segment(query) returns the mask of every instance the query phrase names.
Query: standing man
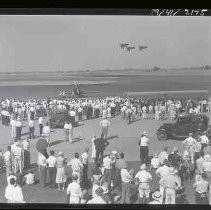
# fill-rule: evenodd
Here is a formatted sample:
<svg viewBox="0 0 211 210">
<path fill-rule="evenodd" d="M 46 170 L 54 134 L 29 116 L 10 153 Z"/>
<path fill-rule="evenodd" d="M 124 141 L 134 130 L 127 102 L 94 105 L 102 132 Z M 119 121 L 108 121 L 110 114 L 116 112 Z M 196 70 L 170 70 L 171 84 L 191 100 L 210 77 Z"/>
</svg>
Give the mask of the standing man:
<svg viewBox="0 0 211 210">
<path fill-rule="evenodd" d="M 181 187 L 181 183 L 175 175 L 176 174 L 176 170 L 172 167 L 170 167 L 169 170 L 169 175 L 165 177 L 162 181 L 164 182 L 166 187 L 165 186 L 166 195 L 165 204 L 176 204 L 176 191 Z"/>
<path fill-rule="evenodd" d="M 204 149 L 205 148 L 208 146 L 209 142 L 209 140 L 206 134 L 206 131 L 204 131 L 202 135 L 203 136 L 199 136 L 201 137 L 199 138 L 201 143 L 201 147 L 202 145 L 201 150 L 203 153 Z"/>
<path fill-rule="evenodd" d="M 43 130 L 43 117 L 39 117 L 38 121 L 39 125 L 39 129 L 40 135 L 41 137 Z"/>
<path fill-rule="evenodd" d="M 30 146 L 29 139 L 25 139 L 22 141 L 23 155 L 23 165 L 24 169 L 29 169 L 30 165 Z"/>
<path fill-rule="evenodd" d="M 51 130 L 48 121 L 44 127 L 43 126 L 43 131 L 42 135 L 45 136 L 47 141 L 48 145 L 50 144 L 50 134 Z"/>
<path fill-rule="evenodd" d="M 31 118 L 28 123 L 29 125 L 29 139 L 34 139 L 35 138 L 34 134 L 35 128 L 35 124 L 33 119 Z"/>
<path fill-rule="evenodd" d="M 193 185 L 193 187 L 195 190 L 195 203 L 198 204 L 204 204 L 202 205 L 208 204 L 208 198 L 209 184 L 207 180 L 205 179 L 207 178 L 205 173 L 201 173 L 203 174 L 197 179 Z"/>
<path fill-rule="evenodd" d="M 40 183 L 41 187 L 44 187 L 42 188 L 46 187 L 46 158 L 43 154 L 39 152 L 38 155 L 38 164 L 40 176 Z"/>
<path fill-rule="evenodd" d="M 55 154 L 54 150 L 52 150 L 51 149 L 50 154 L 49 158 L 46 161 L 48 169 L 50 183 L 50 187 L 53 188 L 55 188 L 56 172 L 56 170 L 57 158 L 53 155 Z"/>
<path fill-rule="evenodd" d="M 20 143 L 18 140 L 14 146 L 13 145 L 12 152 L 14 156 L 14 173 L 17 173 L 19 171 L 21 174 L 22 172 L 22 156 L 23 152 L 21 146 L 20 147 Z"/>
<path fill-rule="evenodd" d="M 79 105 L 77 112 L 78 110 L 78 120 L 81 121 L 82 121 L 83 112 L 83 108 L 80 106 Z"/>
<path fill-rule="evenodd" d="M 183 143 L 187 150 L 191 156 L 191 160 L 193 164 L 194 162 L 194 151 L 195 153 L 194 149 L 196 142 L 196 141 L 193 137 L 193 133 L 189 133 L 189 137 L 184 140 Z"/>
<path fill-rule="evenodd" d="M 87 188 L 88 180 L 88 160 L 89 156 L 88 151 L 89 153 L 89 149 L 87 146 L 84 151 L 84 153 L 82 153 L 81 157 L 81 161 L 83 165 L 82 174 L 82 187 L 86 189 Z"/>
<path fill-rule="evenodd" d="M 21 134 L 23 125 L 22 124 L 20 117 L 18 117 L 15 125 L 16 129 L 16 138 L 17 140 L 21 140 Z"/>
<path fill-rule="evenodd" d="M 152 180 L 152 175 L 148 172 L 146 170 L 146 164 L 142 164 L 140 167 L 140 171 L 137 173 L 135 177 L 137 181 L 139 184 L 139 203 L 141 204 L 145 203 L 146 205 L 149 201 L 150 187 L 150 183 Z M 144 195 L 146 199 L 145 201 L 144 199 Z"/>
<path fill-rule="evenodd" d="M 71 123 L 72 122 L 68 122 L 66 121 L 64 125 L 65 138 L 66 142 L 68 142 L 72 143 L 73 137 L 73 127 Z"/>
<path fill-rule="evenodd" d="M 101 138 L 98 138 L 94 140 L 95 147 L 96 151 L 96 155 L 95 162 L 96 164 L 99 160 L 99 162 L 102 162 L 103 158 L 104 151 L 106 147 L 108 144 L 108 142 L 103 138 L 103 134 L 101 134 Z"/>
<path fill-rule="evenodd" d="M 7 150 L 3 155 L 4 160 L 6 168 L 6 176 L 8 177 L 12 172 L 12 157 L 11 150 L 11 146 L 9 146 L 8 145 Z"/>
<path fill-rule="evenodd" d="M 72 175 L 75 175 L 73 174 L 77 175 L 78 179 L 77 180 L 78 184 L 80 184 L 81 178 L 80 180 L 81 170 L 83 167 L 83 165 L 80 159 L 79 158 L 79 153 L 76 152 L 74 156 L 76 157 L 74 158 L 66 165 L 71 166 L 72 170 Z"/>
<path fill-rule="evenodd" d="M 73 182 L 70 183 L 67 188 L 67 199 L 69 204 L 80 204 L 81 196 L 82 198 L 82 193 L 78 180 L 78 176 L 75 174 L 73 174 L 72 177 Z"/>
<path fill-rule="evenodd" d="M 148 155 L 149 153 L 149 139 L 147 138 L 147 134 L 145 130 L 142 134 L 142 136 L 139 142 L 140 150 L 140 159 L 142 164 L 147 162 Z"/>
<path fill-rule="evenodd" d="M 14 117 L 12 117 L 10 122 L 11 130 L 11 138 L 14 139 L 16 138 L 16 119 L 15 121 Z"/>
<path fill-rule="evenodd" d="M 75 119 L 76 113 L 73 107 L 69 112 L 70 118 L 72 125 L 73 126 L 75 126 Z"/>
<path fill-rule="evenodd" d="M 108 129 L 111 124 L 109 120 L 106 118 L 100 121 L 101 131 L 102 135 L 103 133 L 103 138 L 106 139 L 107 139 L 108 135 Z"/>
</svg>

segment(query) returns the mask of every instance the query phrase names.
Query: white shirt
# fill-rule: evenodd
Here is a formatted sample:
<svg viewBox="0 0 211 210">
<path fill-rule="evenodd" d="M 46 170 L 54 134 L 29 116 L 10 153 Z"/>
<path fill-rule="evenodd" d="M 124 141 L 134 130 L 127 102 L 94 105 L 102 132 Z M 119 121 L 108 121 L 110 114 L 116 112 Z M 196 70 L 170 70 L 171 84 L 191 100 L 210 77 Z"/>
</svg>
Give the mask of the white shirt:
<svg viewBox="0 0 211 210">
<path fill-rule="evenodd" d="M 10 123 L 11 126 L 14 127 L 16 126 L 16 121 L 15 120 L 11 120 Z"/>
<path fill-rule="evenodd" d="M 141 139 L 140 144 L 140 146 L 148 146 L 149 144 L 149 139 L 145 136 L 144 135 Z"/>
<path fill-rule="evenodd" d="M 103 160 L 103 167 L 106 169 L 111 169 L 112 167 L 112 161 L 109 156 L 106 156 Z"/>
<path fill-rule="evenodd" d="M 22 146 L 23 150 L 29 150 L 29 142 L 26 140 L 25 139 L 22 143 Z"/>
<path fill-rule="evenodd" d="M 105 127 L 111 126 L 109 125 L 111 124 L 107 119 L 103 119 L 105 120 L 100 121 L 100 126 Z"/>
<path fill-rule="evenodd" d="M 44 126 L 43 129 L 43 134 L 50 134 L 50 127 L 48 126 Z"/>
<path fill-rule="evenodd" d="M 43 124 L 43 118 L 41 117 L 39 117 L 38 122 L 39 124 Z"/>
<path fill-rule="evenodd" d="M 17 127 L 21 127 L 22 126 L 22 122 L 20 121 L 16 121 L 15 126 Z"/>
<path fill-rule="evenodd" d="M 48 165 L 48 167 L 56 167 L 57 159 L 56 157 L 51 155 L 46 161 Z"/>
<path fill-rule="evenodd" d="M 153 158 L 152 157 L 151 162 L 152 167 L 157 169 L 159 167 L 160 163 L 160 162 L 159 158 Z"/>
<path fill-rule="evenodd" d="M 69 123 L 65 123 L 64 128 L 65 129 L 71 130 L 72 128 L 72 127 L 71 123 L 67 124 Z"/>
<path fill-rule="evenodd" d="M 69 112 L 70 116 L 74 117 L 75 115 L 76 117 L 76 112 L 75 111 L 71 111 Z"/>
<path fill-rule="evenodd" d="M 34 183 L 34 179 L 35 175 L 31 173 L 29 173 L 24 176 L 26 179 L 26 184 L 30 184 L 29 185 Z"/>
<path fill-rule="evenodd" d="M 143 183 L 147 183 L 148 182 L 149 183 L 152 179 L 152 175 L 148 172 L 145 170 L 141 170 L 143 171 L 140 171 L 136 174 L 135 179 L 136 177 L 139 181 L 139 182 Z"/>
<path fill-rule="evenodd" d="M 165 177 L 169 175 L 169 167 L 165 165 L 160 167 L 156 170 L 156 174 L 160 174 L 161 177 Z"/>
<path fill-rule="evenodd" d="M 187 138 L 183 141 L 183 143 L 184 145 L 189 146 L 193 146 L 196 142 L 196 141 L 193 137 L 189 137 Z"/>
<path fill-rule="evenodd" d="M 11 161 L 11 152 L 10 151 L 6 151 L 3 155 L 3 157 L 6 163 L 7 162 Z"/>
<path fill-rule="evenodd" d="M 34 127 L 34 125 L 35 125 L 33 120 L 29 120 L 29 127 Z"/>
<path fill-rule="evenodd" d="M 68 164 L 69 165 L 71 165 L 73 172 L 80 172 L 81 168 L 83 168 L 83 165 L 81 161 L 80 160 L 80 159 L 75 158 L 71 160 Z"/>
<path fill-rule="evenodd" d="M 160 164 L 163 164 L 164 160 L 168 160 L 168 153 L 166 151 L 162 151 L 159 155 L 159 158 Z"/>
<path fill-rule="evenodd" d="M 202 135 L 200 138 L 201 142 L 201 144 L 209 144 L 209 140 L 206 135 Z"/>
<path fill-rule="evenodd" d="M 121 173 L 120 171 L 121 175 L 121 178 L 122 182 L 129 183 L 131 178 L 131 176 L 128 171 L 127 169 L 121 169 Z"/>
<path fill-rule="evenodd" d="M 46 158 L 43 154 L 39 153 L 38 154 L 38 163 L 36 163 L 40 166 L 44 166 L 45 168 L 46 164 Z"/>
<path fill-rule="evenodd" d="M 15 188 L 14 185 L 8 185 L 5 190 L 5 198 L 11 202 L 13 203 L 15 199 L 14 196 L 14 192 Z"/>
<path fill-rule="evenodd" d="M 67 188 L 67 194 L 70 194 L 70 197 L 81 197 L 82 195 L 81 189 L 79 184 L 75 182 L 73 182 L 69 184 Z"/>
<path fill-rule="evenodd" d="M 81 162 L 86 165 L 87 165 L 88 161 L 88 154 L 89 153 L 85 152 L 81 155 L 81 159 L 82 161 Z"/>
<path fill-rule="evenodd" d="M 19 157 L 23 156 L 22 155 L 22 148 L 18 146 L 15 146 L 11 149 L 14 155 L 14 156 Z"/>
<path fill-rule="evenodd" d="M 16 186 L 14 189 L 14 199 L 15 203 L 23 203 L 24 202 L 22 188 L 20 186 Z"/>
</svg>

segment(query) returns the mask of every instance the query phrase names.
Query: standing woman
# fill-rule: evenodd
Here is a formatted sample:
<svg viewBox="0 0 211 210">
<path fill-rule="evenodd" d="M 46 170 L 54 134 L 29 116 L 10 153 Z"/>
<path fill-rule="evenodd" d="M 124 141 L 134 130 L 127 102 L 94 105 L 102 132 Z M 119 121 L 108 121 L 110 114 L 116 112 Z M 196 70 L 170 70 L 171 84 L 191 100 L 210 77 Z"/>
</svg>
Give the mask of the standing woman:
<svg viewBox="0 0 211 210">
<path fill-rule="evenodd" d="M 67 180 L 66 176 L 65 169 L 66 160 L 63 155 L 63 152 L 59 152 L 58 155 L 56 167 L 57 167 L 56 182 L 58 186 L 58 190 L 62 190 L 60 189 L 64 190 L 65 188 L 66 178 Z"/>
</svg>

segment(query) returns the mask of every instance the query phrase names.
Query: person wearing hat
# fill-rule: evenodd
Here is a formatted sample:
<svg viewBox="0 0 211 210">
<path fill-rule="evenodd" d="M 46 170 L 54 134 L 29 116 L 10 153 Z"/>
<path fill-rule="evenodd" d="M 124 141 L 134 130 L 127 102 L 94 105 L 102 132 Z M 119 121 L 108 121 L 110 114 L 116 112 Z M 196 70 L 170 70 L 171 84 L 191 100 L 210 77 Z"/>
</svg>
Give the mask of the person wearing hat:
<svg viewBox="0 0 211 210">
<path fill-rule="evenodd" d="M 69 204 L 80 204 L 81 196 L 82 198 L 82 193 L 80 185 L 79 186 L 77 179 L 78 181 L 78 176 L 75 174 L 73 174 L 72 177 L 72 182 L 68 185 L 67 190 L 67 199 Z"/>
<path fill-rule="evenodd" d="M 181 181 L 179 181 L 179 180 L 175 175 L 177 172 L 175 168 L 174 167 L 170 167 L 169 170 L 169 175 L 164 177 L 161 181 L 165 187 L 165 204 L 176 204 L 176 192 L 181 186 Z"/>
<path fill-rule="evenodd" d="M 21 140 L 21 134 L 23 125 L 21 121 L 20 117 L 18 117 L 16 123 L 15 122 L 16 132 L 16 138 L 17 140 Z"/>
<path fill-rule="evenodd" d="M 136 180 L 139 184 L 139 203 L 141 204 L 145 203 L 146 205 L 149 201 L 150 187 L 150 183 L 152 180 L 152 175 L 148 172 L 146 170 L 146 164 L 142 164 L 140 167 L 140 171 L 136 174 L 135 178 Z"/>
<path fill-rule="evenodd" d="M 83 188 L 86 188 L 88 183 L 88 165 L 89 153 L 88 155 L 89 151 L 89 149 L 87 146 L 84 150 L 84 151 L 81 156 L 81 161 L 83 165 L 82 174 L 82 184 Z"/>
<path fill-rule="evenodd" d="M 39 172 L 40 182 L 41 187 L 44 187 L 42 188 L 46 187 L 46 182 L 47 168 L 46 157 L 40 152 L 38 152 L 38 159 L 37 163 L 39 168 Z"/>
<path fill-rule="evenodd" d="M 58 155 L 57 159 L 56 160 L 56 183 L 58 187 L 58 191 L 59 190 L 63 189 L 64 191 L 66 181 L 67 179 L 66 175 L 65 170 L 66 159 L 64 157 L 63 152 L 59 152 Z"/>
<path fill-rule="evenodd" d="M 95 192 L 97 196 L 93 197 L 92 199 L 87 202 L 87 204 L 106 204 L 106 202 L 101 196 L 103 195 L 103 191 L 102 187 L 98 187 Z"/>
<path fill-rule="evenodd" d="M 208 204 L 208 195 L 209 187 L 209 183 L 206 179 L 207 177 L 205 173 L 201 173 L 203 174 L 197 179 L 193 185 L 193 187 L 195 190 L 195 203 L 198 204 Z"/>
<path fill-rule="evenodd" d="M 140 159 L 142 164 L 147 162 L 149 150 L 149 139 L 147 138 L 147 134 L 145 130 L 142 134 L 142 136 L 139 142 L 140 150 Z"/>
<path fill-rule="evenodd" d="M 152 198 L 155 199 L 147 204 L 162 204 L 161 195 L 162 194 L 158 191 L 156 191 L 152 194 Z"/>
<path fill-rule="evenodd" d="M 183 144 L 188 151 L 190 152 L 191 158 L 192 163 L 194 163 L 194 156 L 195 150 L 194 152 L 194 147 L 196 143 L 196 139 L 194 138 L 193 137 L 193 133 L 189 133 L 189 137 L 184 140 L 183 143 Z"/>
</svg>

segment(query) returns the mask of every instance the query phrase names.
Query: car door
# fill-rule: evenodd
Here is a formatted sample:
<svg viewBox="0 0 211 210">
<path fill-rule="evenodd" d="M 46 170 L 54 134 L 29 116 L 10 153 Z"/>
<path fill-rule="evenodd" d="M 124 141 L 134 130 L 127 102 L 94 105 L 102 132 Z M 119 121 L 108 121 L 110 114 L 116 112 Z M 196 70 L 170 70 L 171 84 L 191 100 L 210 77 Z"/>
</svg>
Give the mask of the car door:
<svg viewBox="0 0 211 210">
<path fill-rule="evenodd" d="M 180 117 L 177 122 L 177 135 L 180 136 L 187 136 L 189 132 L 192 132 L 191 125 L 190 117 L 188 116 L 182 116 L 184 117 Z"/>
<path fill-rule="evenodd" d="M 206 125 L 205 125 L 203 116 L 196 116 L 198 115 L 195 116 L 191 119 L 192 123 L 192 129 L 193 131 L 192 132 L 194 133 L 198 130 L 203 130 L 201 131 L 206 130 Z"/>
</svg>

